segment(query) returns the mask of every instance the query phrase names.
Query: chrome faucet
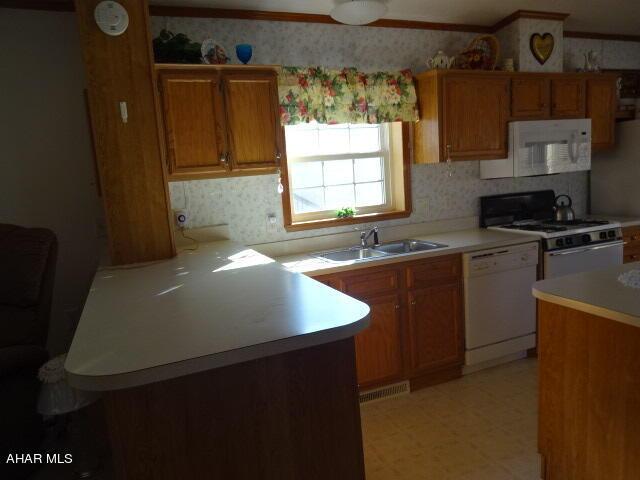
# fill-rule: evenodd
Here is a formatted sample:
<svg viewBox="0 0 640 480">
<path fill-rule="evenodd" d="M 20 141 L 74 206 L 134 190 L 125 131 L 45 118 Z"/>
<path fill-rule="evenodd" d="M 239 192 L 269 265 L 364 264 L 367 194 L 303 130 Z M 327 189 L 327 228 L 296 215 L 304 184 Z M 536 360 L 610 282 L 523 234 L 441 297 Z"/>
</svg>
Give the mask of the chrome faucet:
<svg viewBox="0 0 640 480">
<path fill-rule="evenodd" d="M 367 231 L 360 232 L 360 241 L 362 250 L 369 247 L 367 242 L 369 238 L 373 235 L 374 241 L 373 246 L 380 246 L 378 235 L 378 227 L 374 226 L 371 230 Z"/>
</svg>

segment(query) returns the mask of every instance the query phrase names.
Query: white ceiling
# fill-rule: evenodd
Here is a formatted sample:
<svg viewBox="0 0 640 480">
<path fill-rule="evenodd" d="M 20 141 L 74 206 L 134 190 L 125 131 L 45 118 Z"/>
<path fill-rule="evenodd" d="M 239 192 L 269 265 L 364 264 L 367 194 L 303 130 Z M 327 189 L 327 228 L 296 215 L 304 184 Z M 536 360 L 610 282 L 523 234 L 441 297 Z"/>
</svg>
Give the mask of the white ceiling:
<svg viewBox="0 0 640 480">
<path fill-rule="evenodd" d="M 640 0 L 445 0 L 386 0 L 388 11 L 384 18 L 481 25 L 491 26 L 501 19 L 519 9 L 567 13 L 571 14 L 565 24 L 565 30 L 571 30 L 617 34 L 640 35 Z M 328 14 L 337 0 L 150 0 L 151 5 L 189 6 L 307 13 Z"/>
</svg>

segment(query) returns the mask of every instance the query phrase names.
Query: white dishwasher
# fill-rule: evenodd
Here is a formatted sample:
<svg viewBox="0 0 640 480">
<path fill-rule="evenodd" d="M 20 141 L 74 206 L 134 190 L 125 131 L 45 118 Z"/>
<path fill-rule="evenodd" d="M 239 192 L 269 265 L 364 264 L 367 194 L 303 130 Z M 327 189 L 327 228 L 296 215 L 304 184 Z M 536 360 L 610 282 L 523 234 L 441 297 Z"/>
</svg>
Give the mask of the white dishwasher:
<svg viewBox="0 0 640 480">
<path fill-rule="evenodd" d="M 537 277 L 538 251 L 538 243 L 535 242 L 463 254 L 465 298 L 465 337 L 466 341 L 465 362 L 465 373 L 525 355 L 527 350 L 536 346 L 536 305 L 532 292 L 532 286 Z"/>
</svg>

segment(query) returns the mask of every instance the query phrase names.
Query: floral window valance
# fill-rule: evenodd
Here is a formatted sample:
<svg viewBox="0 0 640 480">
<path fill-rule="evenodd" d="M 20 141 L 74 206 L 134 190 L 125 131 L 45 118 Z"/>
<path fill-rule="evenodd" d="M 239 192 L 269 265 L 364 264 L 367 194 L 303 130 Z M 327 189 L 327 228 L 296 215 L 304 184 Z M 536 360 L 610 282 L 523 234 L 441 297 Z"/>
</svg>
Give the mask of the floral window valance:
<svg viewBox="0 0 640 480">
<path fill-rule="evenodd" d="M 283 67 L 278 82 L 281 121 L 282 125 L 291 125 L 313 121 L 324 124 L 349 123 L 379 123 L 399 121 L 418 121 L 415 89 L 411 71 L 363 73 L 351 68 L 336 70 L 319 67 Z"/>
</svg>

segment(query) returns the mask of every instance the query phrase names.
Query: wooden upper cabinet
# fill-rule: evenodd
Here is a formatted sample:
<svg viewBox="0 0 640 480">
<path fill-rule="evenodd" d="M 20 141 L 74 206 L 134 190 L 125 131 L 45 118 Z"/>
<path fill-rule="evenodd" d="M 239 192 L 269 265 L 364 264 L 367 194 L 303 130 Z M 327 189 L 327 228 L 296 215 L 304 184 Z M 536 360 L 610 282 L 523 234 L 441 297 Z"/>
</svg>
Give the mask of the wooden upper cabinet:
<svg viewBox="0 0 640 480">
<path fill-rule="evenodd" d="M 203 65 L 156 65 L 159 86 L 164 116 L 164 131 L 170 180 L 270 173 L 278 166 L 283 144 L 283 132 L 279 119 L 276 70 L 272 67 L 254 67 Z"/>
<path fill-rule="evenodd" d="M 409 316 L 411 363 L 412 374 L 441 368 L 462 363 L 464 355 L 464 333 L 462 309 L 462 286 L 459 280 L 420 289 L 410 290 L 408 295 L 409 303 Z"/>
<path fill-rule="evenodd" d="M 560 78 L 552 78 L 551 83 L 551 94 L 552 104 L 551 113 L 554 118 L 585 118 L 585 82 L 584 78 L 570 77 L 562 77 Z"/>
<path fill-rule="evenodd" d="M 507 157 L 506 131 L 510 81 L 508 77 L 475 73 L 477 74 L 451 74 L 443 77 L 443 102 L 442 111 L 444 128 L 441 149 L 444 160 L 491 159 Z"/>
<path fill-rule="evenodd" d="M 600 78 L 588 78 L 587 83 L 586 117 L 591 118 L 592 124 L 592 147 L 598 149 L 609 148 L 615 146 L 615 118 L 617 105 L 616 102 L 616 81 L 615 77 L 609 76 L 604 76 Z"/>
<path fill-rule="evenodd" d="M 280 163 L 281 149 L 281 127 L 279 123 L 277 92 L 277 80 L 275 72 L 271 73 L 223 73 L 223 78 L 228 136 L 230 147 L 230 161 L 234 169 L 249 169 L 271 167 L 275 167 Z"/>
<path fill-rule="evenodd" d="M 539 76 L 533 77 L 524 75 L 513 78 L 511 85 L 511 117 L 515 119 L 528 119 L 544 117 L 548 117 L 550 113 L 550 79 Z"/>
<path fill-rule="evenodd" d="M 358 383 L 360 387 L 364 388 L 400 380 L 403 374 L 402 352 L 401 313 L 400 295 L 396 294 L 378 296 L 361 299 L 370 306 L 370 326 L 355 336 L 356 362 Z"/>
<path fill-rule="evenodd" d="M 421 164 L 444 162 L 448 160 L 499 159 L 507 157 L 507 143 L 508 121 L 529 120 L 592 118 L 593 148 L 604 148 L 614 145 L 615 111 L 615 78 L 608 74 L 566 73 L 490 72 L 453 70 L 432 70 L 415 76 L 416 89 L 420 118 L 413 126 L 414 140 L 414 163 Z"/>
<path fill-rule="evenodd" d="M 178 178 L 184 176 L 188 177 L 220 173 L 225 171 L 225 166 L 221 161 L 226 149 L 222 94 L 220 86 L 220 78 L 217 72 L 184 73 L 180 72 L 162 71 L 159 76 L 163 109 L 167 159 L 170 175 Z"/>
</svg>

